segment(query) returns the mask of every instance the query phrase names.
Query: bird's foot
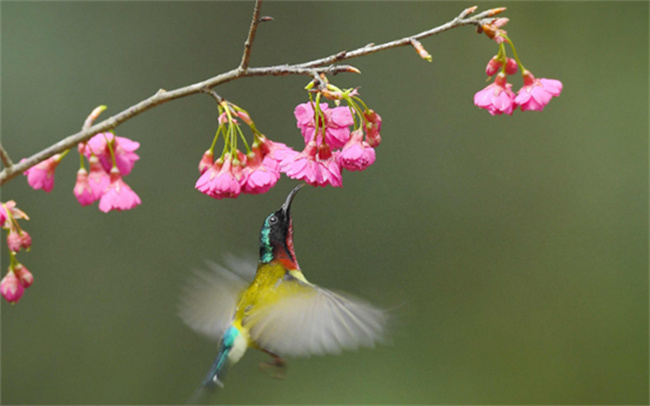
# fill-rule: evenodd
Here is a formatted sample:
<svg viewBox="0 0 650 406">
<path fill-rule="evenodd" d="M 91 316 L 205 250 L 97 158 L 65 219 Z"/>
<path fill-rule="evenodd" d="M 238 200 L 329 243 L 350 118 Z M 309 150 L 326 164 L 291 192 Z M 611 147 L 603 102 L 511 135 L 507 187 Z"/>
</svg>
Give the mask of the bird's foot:
<svg viewBox="0 0 650 406">
<path fill-rule="evenodd" d="M 268 362 L 260 363 L 260 368 L 264 371 L 270 372 L 270 376 L 275 379 L 283 379 L 286 372 L 287 363 L 285 359 L 281 357 L 274 354 L 270 354 L 273 358 Z"/>
</svg>

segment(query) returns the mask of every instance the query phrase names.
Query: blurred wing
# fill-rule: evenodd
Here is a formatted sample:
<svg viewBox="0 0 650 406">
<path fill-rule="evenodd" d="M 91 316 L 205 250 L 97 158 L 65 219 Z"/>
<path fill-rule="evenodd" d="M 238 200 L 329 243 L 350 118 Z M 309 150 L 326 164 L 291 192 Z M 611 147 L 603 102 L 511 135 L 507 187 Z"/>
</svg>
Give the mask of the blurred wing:
<svg viewBox="0 0 650 406">
<path fill-rule="evenodd" d="M 365 302 L 338 294 L 309 284 L 305 284 L 293 279 L 283 281 L 281 285 L 293 284 L 298 286 L 286 286 L 288 295 L 252 314 L 244 322 L 250 325 L 250 337 L 262 348 L 282 356 L 301 356 L 320 355 L 328 353 L 339 353 L 343 350 L 354 350 L 361 346 L 371 347 L 380 340 L 385 332 L 387 321 L 386 313 Z"/>
<path fill-rule="evenodd" d="M 240 277 L 245 280 L 251 282 L 254 278 L 257 270 L 258 262 L 256 258 L 251 256 L 243 257 L 239 257 L 228 253 L 224 255 L 223 260 L 225 267 L 226 268 Z M 212 262 L 211 266 L 217 265 L 213 263 Z"/>
<path fill-rule="evenodd" d="M 249 283 L 237 274 L 213 262 L 208 262 L 209 271 L 203 270 L 194 270 L 194 274 L 182 291 L 179 306 L 179 314 L 185 323 L 198 332 L 212 339 L 219 340 L 232 320 L 233 315 L 240 293 L 246 288 Z"/>
</svg>

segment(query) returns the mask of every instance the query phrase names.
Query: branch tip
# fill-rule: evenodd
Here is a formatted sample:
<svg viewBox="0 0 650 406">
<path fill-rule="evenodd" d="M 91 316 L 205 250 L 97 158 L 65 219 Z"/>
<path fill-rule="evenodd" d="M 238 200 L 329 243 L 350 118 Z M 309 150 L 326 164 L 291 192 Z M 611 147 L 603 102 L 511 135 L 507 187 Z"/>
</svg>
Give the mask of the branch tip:
<svg viewBox="0 0 650 406">
<path fill-rule="evenodd" d="M 457 17 L 460 19 L 462 19 L 473 13 L 477 10 L 478 6 L 474 6 L 467 8 L 461 12 L 459 16 Z"/>
<path fill-rule="evenodd" d="M 428 52 L 418 40 L 414 38 L 410 38 L 410 42 L 418 54 L 421 58 L 427 60 L 428 62 L 432 62 L 432 57 Z"/>
<path fill-rule="evenodd" d="M 488 10 L 487 15 L 487 17 L 492 17 L 501 13 L 507 9 L 506 7 L 498 7 L 500 8 L 496 8 Z"/>
</svg>

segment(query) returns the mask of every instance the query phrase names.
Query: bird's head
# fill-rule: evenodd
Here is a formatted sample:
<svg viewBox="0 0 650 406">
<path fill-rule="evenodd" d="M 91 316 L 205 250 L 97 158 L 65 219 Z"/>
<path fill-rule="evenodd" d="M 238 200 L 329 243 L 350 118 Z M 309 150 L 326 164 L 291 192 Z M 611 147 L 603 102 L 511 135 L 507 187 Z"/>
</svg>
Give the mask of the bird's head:
<svg viewBox="0 0 650 406">
<path fill-rule="evenodd" d="M 305 185 L 300 183 L 289 194 L 280 209 L 268 216 L 264 222 L 260 234 L 260 263 L 269 263 L 273 261 L 278 261 L 282 263 L 289 269 L 297 269 L 298 266 L 293 247 L 293 240 L 292 221 L 290 211 L 292 201 L 297 192 Z"/>
</svg>

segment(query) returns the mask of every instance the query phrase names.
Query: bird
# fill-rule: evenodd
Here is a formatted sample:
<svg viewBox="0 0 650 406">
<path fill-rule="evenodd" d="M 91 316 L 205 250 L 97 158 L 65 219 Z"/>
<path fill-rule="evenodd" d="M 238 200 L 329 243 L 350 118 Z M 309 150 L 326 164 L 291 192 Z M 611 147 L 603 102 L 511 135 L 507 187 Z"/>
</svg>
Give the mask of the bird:
<svg viewBox="0 0 650 406">
<path fill-rule="evenodd" d="M 234 272 L 212 263 L 212 273 L 197 272 L 181 295 L 179 313 L 184 322 L 196 331 L 218 341 L 219 345 L 216 357 L 198 390 L 212 390 L 223 385 L 223 376 L 227 368 L 239 361 L 249 347 L 260 350 L 271 356 L 271 361 L 263 365 L 273 367 L 279 372 L 283 372 L 286 365 L 285 357 L 307 357 L 313 355 L 337 354 L 345 350 L 355 350 L 361 347 L 374 347 L 377 343 L 385 340 L 388 321 L 388 312 L 344 293 L 337 293 L 309 282 L 298 265 L 293 244 L 293 224 L 290 210 L 293 198 L 305 184 L 301 183 L 290 192 L 280 208 L 265 218 L 259 236 L 259 261 L 253 276 L 254 265 L 245 266 L 243 261 L 230 259 L 230 265 L 240 269 Z"/>
</svg>

